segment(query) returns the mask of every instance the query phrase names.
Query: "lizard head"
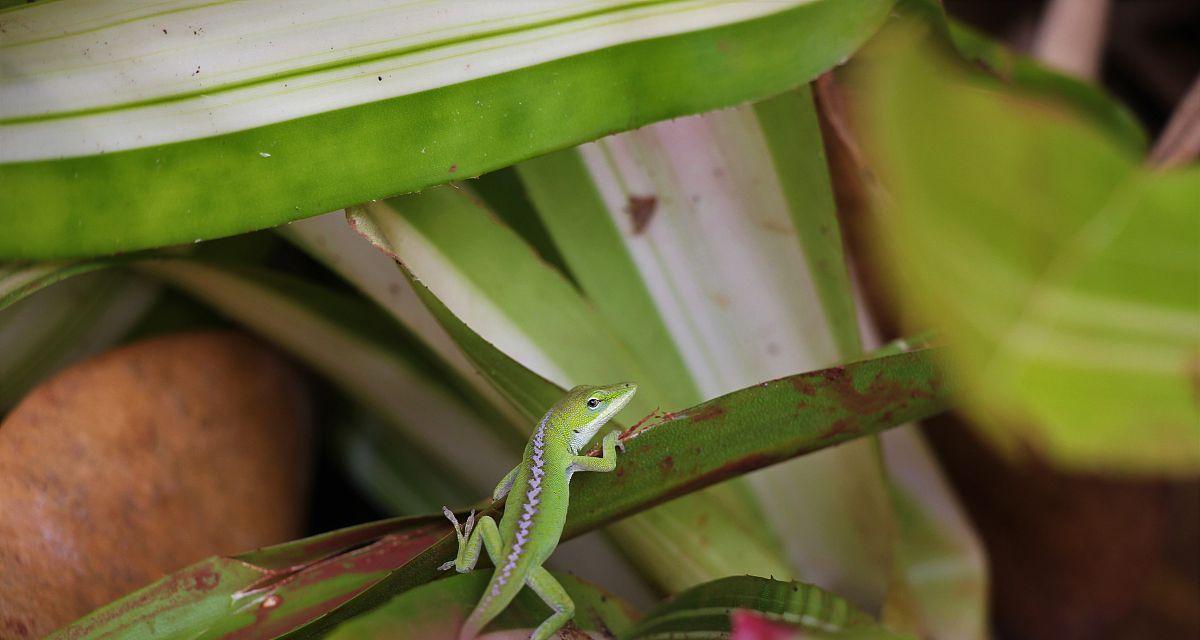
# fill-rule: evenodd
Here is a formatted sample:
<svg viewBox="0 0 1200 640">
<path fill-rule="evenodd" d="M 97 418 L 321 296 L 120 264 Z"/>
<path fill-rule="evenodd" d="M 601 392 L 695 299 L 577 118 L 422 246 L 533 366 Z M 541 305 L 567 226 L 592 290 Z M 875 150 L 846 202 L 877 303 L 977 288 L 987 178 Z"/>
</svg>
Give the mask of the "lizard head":
<svg viewBox="0 0 1200 640">
<path fill-rule="evenodd" d="M 604 386 L 581 385 L 571 389 L 558 406 L 561 419 L 556 426 L 564 430 L 573 451 L 577 452 L 590 441 L 606 422 L 627 405 L 637 390 L 636 383 L 628 382 Z"/>
</svg>

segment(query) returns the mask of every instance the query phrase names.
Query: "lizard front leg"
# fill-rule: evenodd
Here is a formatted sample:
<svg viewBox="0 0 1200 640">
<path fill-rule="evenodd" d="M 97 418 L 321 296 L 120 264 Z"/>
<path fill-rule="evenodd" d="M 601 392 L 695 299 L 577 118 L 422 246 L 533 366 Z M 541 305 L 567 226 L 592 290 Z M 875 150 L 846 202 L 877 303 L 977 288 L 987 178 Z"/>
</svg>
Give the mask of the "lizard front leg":
<svg viewBox="0 0 1200 640">
<path fill-rule="evenodd" d="M 460 573 L 470 572 L 476 566 L 480 553 L 481 545 L 485 548 L 493 564 L 497 564 L 500 556 L 502 544 L 501 537 L 495 520 L 489 516 L 483 516 L 476 523 L 474 510 L 468 517 L 465 525 L 460 525 L 453 513 L 447 507 L 443 507 L 443 512 L 453 524 L 458 542 L 458 551 L 455 560 L 446 562 L 438 570 L 447 570 L 453 567 Z"/>
<path fill-rule="evenodd" d="M 602 455 L 598 458 L 590 456 L 575 456 L 572 462 L 572 469 L 576 471 L 611 472 L 616 468 L 617 456 L 616 452 L 619 447 L 623 451 L 623 445 L 618 441 L 619 431 L 612 431 L 605 435 L 602 441 Z"/>
</svg>

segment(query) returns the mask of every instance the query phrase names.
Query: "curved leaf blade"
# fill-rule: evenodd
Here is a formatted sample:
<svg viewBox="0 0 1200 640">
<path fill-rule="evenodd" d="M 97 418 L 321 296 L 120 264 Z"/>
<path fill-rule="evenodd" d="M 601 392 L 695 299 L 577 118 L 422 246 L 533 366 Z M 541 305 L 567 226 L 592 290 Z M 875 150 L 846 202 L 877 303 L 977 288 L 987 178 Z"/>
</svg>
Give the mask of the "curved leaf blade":
<svg viewBox="0 0 1200 640">
<path fill-rule="evenodd" d="M 53 640 L 115 638 L 199 639 L 238 634 L 245 638 L 272 638 L 266 628 L 278 624 L 280 619 L 302 619 L 333 607 L 403 563 L 444 533 L 443 519 L 426 516 L 415 518 L 401 518 L 361 525 L 229 557 L 213 557 L 187 567 L 99 609 L 48 636 Z"/>
<path fill-rule="evenodd" d="M 881 24 L 892 0 L 795 0 L 779 3 L 681 1 L 582 3 L 546 8 L 526 3 L 485 3 L 494 20 L 474 20 L 475 4 L 439 13 L 417 3 L 380 8 L 368 1 L 308 4 L 310 11 L 277 12 L 267 0 L 239 4 L 237 9 L 195 1 L 161 14 L 144 9 L 113 20 L 114 1 L 42 3 L 6 9 L 4 109 L 0 113 L 0 174 L 7 195 L 0 203 L 0 256 L 43 258 L 104 254 L 240 233 L 492 170 L 532 156 L 641 124 L 764 97 L 806 82 L 853 52 Z"/>
</svg>

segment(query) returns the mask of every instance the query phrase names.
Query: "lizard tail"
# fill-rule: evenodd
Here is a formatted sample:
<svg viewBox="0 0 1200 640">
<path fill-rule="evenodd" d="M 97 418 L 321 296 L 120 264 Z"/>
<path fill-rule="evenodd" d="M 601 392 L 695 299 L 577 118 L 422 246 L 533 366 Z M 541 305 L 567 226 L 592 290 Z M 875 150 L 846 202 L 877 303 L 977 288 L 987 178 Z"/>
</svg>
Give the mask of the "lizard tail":
<svg viewBox="0 0 1200 640">
<path fill-rule="evenodd" d="M 501 578 L 501 571 L 497 569 L 489 582 L 479 603 L 464 622 L 459 633 L 458 640 L 474 640 L 483 628 L 504 610 L 524 585 L 524 580 L 509 581 Z"/>
</svg>

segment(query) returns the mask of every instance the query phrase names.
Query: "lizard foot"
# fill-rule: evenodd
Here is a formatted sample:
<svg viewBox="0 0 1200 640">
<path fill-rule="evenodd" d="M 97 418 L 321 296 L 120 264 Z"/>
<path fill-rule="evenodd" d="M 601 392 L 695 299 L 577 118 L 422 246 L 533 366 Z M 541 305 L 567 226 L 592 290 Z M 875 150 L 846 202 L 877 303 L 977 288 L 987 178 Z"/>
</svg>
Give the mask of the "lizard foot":
<svg viewBox="0 0 1200 640">
<path fill-rule="evenodd" d="M 447 507 L 443 505 L 443 513 L 451 522 L 455 530 L 456 536 L 460 541 L 464 539 L 464 533 L 462 527 L 452 511 Z"/>
<path fill-rule="evenodd" d="M 455 567 L 456 562 L 453 560 L 441 564 L 438 568 L 439 571 L 445 571 Z"/>
</svg>

